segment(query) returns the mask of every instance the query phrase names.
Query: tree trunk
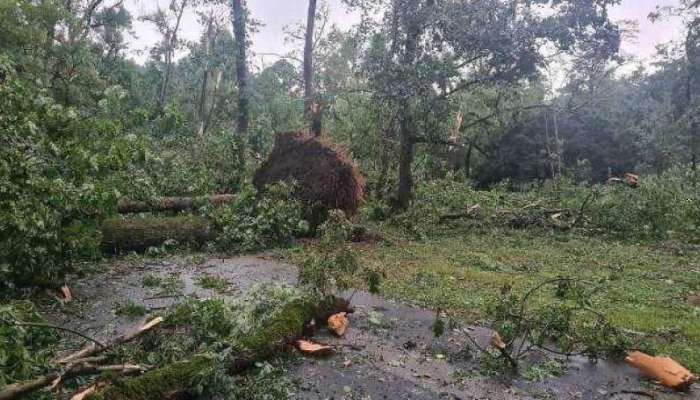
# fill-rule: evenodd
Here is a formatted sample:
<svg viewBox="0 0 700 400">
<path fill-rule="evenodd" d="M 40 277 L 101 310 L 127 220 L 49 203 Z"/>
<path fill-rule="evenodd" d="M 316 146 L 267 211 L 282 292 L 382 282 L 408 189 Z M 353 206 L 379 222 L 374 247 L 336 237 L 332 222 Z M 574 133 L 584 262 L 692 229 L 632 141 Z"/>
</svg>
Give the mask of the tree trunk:
<svg viewBox="0 0 700 400">
<path fill-rule="evenodd" d="M 467 149 L 465 159 L 465 163 L 464 167 L 465 171 L 465 175 L 467 178 L 471 178 L 471 157 L 472 159 L 473 146 L 470 141 Z"/>
<path fill-rule="evenodd" d="M 102 225 L 102 246 L 105 251 L 116 253 L 126 251 L 143 251 L 151 247 L 157 247 L 169 240 L 174 240 L 181 244 L 193 243 L 202 244 L 213 238 L 213 233 L 209 221 L 205 218 L 189 216 L 158 218 L 140 218 L 126 219 L 114 218 L 105 220 Z"/>
<path fill-rule="evenodd" d="M 278 356 L 302 335 L 306 323 L 311 320 L 326 321 L 331 314 L 351 311 L 348 302 L 343 299 L 331 297 L 318 303 L 306 302 L 294 302 L 287 304 L 277 318 L 270 320 L 263 329 L 237 338 L 246 350 L 229 354 L 220 366 L 214 358 L 207 356 L 195 356 L 190 360 L 171 364 L 148 372 L 136 378 L 123 380 L 102 390 L 98 398 L 106 400 L 157 400 L 179 398 L 190 398 L 191 392 L 202 372 L 215 368 L 222 367 L 228 375 L 240 374 L 258 361 Z"/>
<path fill-rule="evenodd" d="M 412 130 L 409 128 L 410 122 L 402 122 L 400 142 L 399 167 L 399 174 L 398 191 L 395 208 L 399 210 L 404 210 L 408 208 L 412 199 L 413 183 L 412 171 L 411 170 L 414 153 L 414 144 Z"/>
<path fill-rule="evenodd" d="M 411 168 L 413 163 L 415 139 L 415 124 L 412 117 L 412 112 L 410 104 L 410 88 L 406 88 L 405 92 L 400 101 L 400 133 L 399 177 L 397 198 L 394 207 L 399 210 L 404 210 L 408 208 L 411 201 L 413 189 L 413 181 Z M 416 15 L 419 10 L 419 0 L 412 0 L 406 5 L 407 9 L 402 11 L 404 12 L 404 22 L 407 32 L 404 46 L 403 67 L 412 66 L 415 62 L 418 42 L 421 32 L 421 27 Z"/>
<path fill-rule="evenodd" d="M 177 212 L 181 211 L 194 210 L 210 204 L 217 206 L 230 203 L 235 199 L 235 196 L 230 194 L 221 194 L 217 195 L 198 197 L 168 197 L 158 198 L 151 201 L 140 201 L 122 200 L 118 202 L 117 209 L 118 213 L 124 214 L 148 212 L 171 211 Z"/>
<path fill-rule="evenodd" d="M 245 137 L 248 131 L 249 123 L 249 104 L 248 81 L 247 56 L 247 10 L 243 0 L 232 0 L 233 12 L 233 27 L 236 44 L 236 71 L 238 90 L 238 118 L 236 132 L 240 137 Z"/>
<path fill-rule="evenodd" d="M 303 65 L 304 95 L 304 108 L 305 116 L 310 125 L 312 134 L 317 137 L 320 136 L 322 127 L 321 116 L 321 110 L 320 105 L 316 104 L 313 80 L 314 79 L 313 60 L 313 49 L 316 9 L 317 0 L 309 0 L 306 31 L 305 36 L 305 41 Z"/>
<path fill-rule="evenodd" d="M 207 32 L 204 39 L 205 40 L 204 47 L 205 57 L 201 89 L 200 88 L 199 108 L 198 112 L 200 121 L 198 133 L 198 136 L 203 136 L 206 132 L 206 122 L 207 118 L 206 114 L 207 92 L 210 74 L 211 74 L 210 60 L 211 54 L 211 48 L 213 40 L 213 16 L 210 14 L 207 24 Z"/>
</svg>

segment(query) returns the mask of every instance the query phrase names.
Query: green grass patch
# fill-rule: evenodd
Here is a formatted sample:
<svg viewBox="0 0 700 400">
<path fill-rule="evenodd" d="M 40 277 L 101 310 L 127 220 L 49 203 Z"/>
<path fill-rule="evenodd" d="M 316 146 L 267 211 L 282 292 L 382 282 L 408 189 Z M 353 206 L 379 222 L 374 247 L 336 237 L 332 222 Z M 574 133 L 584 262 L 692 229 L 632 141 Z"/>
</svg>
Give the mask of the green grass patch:
<svg viewBox="0 0 700 400">
<path fill-rule="evenodd" d="M 358 249 L 362 262 L 382 270 L 387 275 L 382 284 L 382 295 L 428 308 L 448 310 L 460 316 L 465 322 L 476 323 L 487 321 L 487 306 L 499 296 L 504 286 L 511 286 L 516 293 L 523 293 L 543 280 L 561 277 L 581 279 L 600 288 L 590 300 L 596 309 L 601 312 L 618 328 L 629 332 L 640 340 L 639 344 L 650 351 L 674 357 L 696 371 L 700 370 L 700 311 L 686 299 L 700 291 L 700 249 L 696 246 L 686 246 L 683 252 L 668 250 L 673 247 L 657 243 L 613 240 L 608 238 L 539 229 L 516 230 L 496 229 L 455 229 L 449 234 L 422 241 L 395 240 L 391 243 Z M 533 304 L 547 302 L 546 295 L 532 299 Z"/>
<path fill-rule="evenodd" d="M 209 289 L 218 292 L 223 292 L 227 290 L 230 286 L 230 282 L 223 278 L 216 276 L 207 274 L 203 274 L 197 278 L 197 284 L 201 287 L 205 289 Z"/>
<path fill-rule="evenodd" d="M 118 305 L 115 311 L 117 315 L 130 317 L 134 318 L 146 315 L 148 311 L 147 307 L 142 304 L 130 300 L 125 303 Z"/>
</svg>

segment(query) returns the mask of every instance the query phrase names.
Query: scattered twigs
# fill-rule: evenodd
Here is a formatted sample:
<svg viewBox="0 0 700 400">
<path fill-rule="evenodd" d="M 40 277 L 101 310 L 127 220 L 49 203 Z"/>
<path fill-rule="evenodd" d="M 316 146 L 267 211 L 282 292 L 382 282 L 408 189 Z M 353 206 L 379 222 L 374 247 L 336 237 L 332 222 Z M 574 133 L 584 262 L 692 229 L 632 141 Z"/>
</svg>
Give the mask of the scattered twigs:
<svg viewBox="0 0 700 400">
<path fill-rule="evenodd" d="M 51 373 L 38 378 L 9 385 L 0 390 L 0 400 L 13 400 L 33 391 L 47 387 L 56 388 L 65 380 L 80 376 L 100 374 L 107 371 L 127 374 L 145 371 L 148 367 L 130 364 L 112 365 L 96 365 L 107 358 L 98 355 L 117 346 L 128 342 L 155 328 L 163 321 L 163 317 L 157 317 L 146 323 L 136 330 L 124 335 L 105 345 L 93 339 L 91 344 L 75 353 L 56 361 L 57 365 L 65 365 L 63 373 Z M 32 326 L 40 326 L 50 328 L 55 326 L 44 324 L 32 324 Z M 80 336 L 89 338 L 81 334 Z"/>
<path fill-rule="evenodd" d="M 107 385 L 101 382 L 93 384 L 77 393 L 72 396 L 70 400 L 84 400 L 97 393 L 97 391 L 105 387 Z"/>
<path fill-rule="evenodd" d="M 164 321 L 162 317 L 157 317 L 146 323 L 136 330 L 126 334 L 118 338 L 112 342 L 100 348 L 93 344 L 86 347 L 77 352 L 58 360 L 58 364 L 65 364 L 78 359 L 97 355 L 114 347 L 131 341 L 154 328 Z"/>
</svg>

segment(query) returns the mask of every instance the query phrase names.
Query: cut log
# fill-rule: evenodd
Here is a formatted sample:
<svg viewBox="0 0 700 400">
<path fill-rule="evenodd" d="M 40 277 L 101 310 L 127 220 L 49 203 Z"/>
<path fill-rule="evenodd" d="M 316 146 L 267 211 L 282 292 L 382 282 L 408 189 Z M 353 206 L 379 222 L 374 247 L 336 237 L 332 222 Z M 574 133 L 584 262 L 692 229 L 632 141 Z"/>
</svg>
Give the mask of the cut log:
<svg viewBox="0 0 700 400">
<path fill-rule="evenodd" d="M 167 197 L 157 198 L 149 201 L 120 200 L 117 206 L 117 211 L 122 214 L 148 212 L 179 211 L 195 210 L 207 205 L 211 204 L 215 206 L 219 206 L 230 203 L 236 198 L 231 194 L 217 194 L 217 195 L 197 197 Z"/>
<path fill-rule="evenodd" d="M 645 376 L 675 390 L 684 390 L 690 387 L 698 378 L 688 370 L 673 359 L 666 357 L 654 357 L 638 351 L 632 351 L 626 358 L 627 363 L 636 368 Z"/>
<path fill-rule="evenodd" d="M 113 252 L 130 251 L 142 251 L 154 246 L 159 246 L 169 240 L 174 240 L 180 244 L 187 243 L 202 244 L 213 238 L 213 234 L 210 223 L 206 218 L 191 216 L 179 216 L 177 217 L 157 217 L 124 219 L 114 218 L 105 220 L 102 225 L 102 246 L 105 251 Z"/>
</svg>

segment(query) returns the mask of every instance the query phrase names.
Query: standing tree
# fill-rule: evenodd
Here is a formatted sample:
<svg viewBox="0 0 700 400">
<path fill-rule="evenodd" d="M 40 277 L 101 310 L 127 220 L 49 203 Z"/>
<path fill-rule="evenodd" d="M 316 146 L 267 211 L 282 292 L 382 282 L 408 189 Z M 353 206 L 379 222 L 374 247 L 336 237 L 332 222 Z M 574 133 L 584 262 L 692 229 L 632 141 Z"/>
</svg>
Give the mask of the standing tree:
<svg viewBox="0 0 700 400">
<path fill-rule="evenodd" d="M 238 118 L 236 132 L 240 137 L 244 137 L 247 133 L 249 124 L 249 104 L 248 81 L 247 52 L 248 41 L 247 38 L 247 25 L 248 12 L 245 4 L 245 0 L 232 0 L 233 22 L 233 28 L 236 45 L 236 71 L 238 90 Z"/>
<path fill-rule="evenodd" d="M 163 37 L 160 45 L 152 50 L 152 54 L 158 59 L 162 59 L 163 65 L 161 83 L 157 100 L 156 110 L 157 114 L 162 114 L 164 110 L 167 99 L 176 51 L 183 45 L 178 35 L 185 9 L 190 5 L 191 0 L 171 0 L 167 10 L 158 7 L 154 13 L 140 17 L 141 20 L 153 23 Z"/>
<path fill-rule="evenodd" d="M 412 167 L 416 143 L 440 143 L 435 136 L 450 131 L 450 114 L 454 111 L 452 98 L 457 94 L 480 88 L 511 84 L 524 83 L 538 76 L 552 54 L 570 53 L 585 54 L 603 60 L 613 57 L 619 49 L 620 35 L 619 28 L 608 20 L 607 6 L 619 0 L 568 0 L 553 2 L 541 0 L 524 2 L 515 0 L 384 0 L 385 22 L 376 28 L 366 62 L 371 85 L 377 96 L 391 102 L 399 117 L 399 181 L 394 207 L 402 210 L 409 206 L 413 189 Z M 365 2 L 359 2 L 359 6 L 367 6 Z"/>
<path fill-rule="evenodd" d="M 305 117 L 310 124 L 312 134 L 317 137 L 320 136 L 322 125 L 320 105 L 315 101 L 314 86 L 313 80 L 314 80 L 313 58 L 314 44 L 314 34 L 316 14 L 316 0 L 309 0 L 303 61 L 304 100 L 304 109 Z"/>
</svg>

